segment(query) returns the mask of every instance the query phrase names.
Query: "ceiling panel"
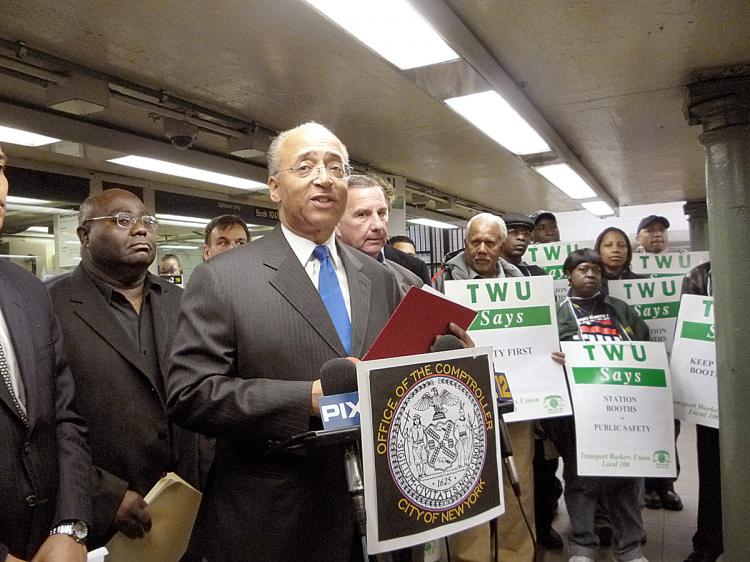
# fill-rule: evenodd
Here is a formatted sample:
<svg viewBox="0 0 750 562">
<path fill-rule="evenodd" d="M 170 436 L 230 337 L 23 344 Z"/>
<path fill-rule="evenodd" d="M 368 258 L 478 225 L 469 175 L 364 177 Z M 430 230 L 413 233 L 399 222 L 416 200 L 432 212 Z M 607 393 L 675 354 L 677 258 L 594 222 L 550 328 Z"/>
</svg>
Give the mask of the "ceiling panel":
<svg viewBox="0 0 750 562">
<path fill-rule="evenodd" d="M 196 1 L 127 2 L 7 0 L 1 35 L 70 61 L 156 89 L 162 89 L 224 113 L 280 130 L 306 120 L 317 120 L 331 127 L 345 142 L 355 160 L 497 209 L 527 212 L 540 208 L 572 211 L 577 205 L 417 86 L 408 78 L 300 0 L 226 0 L 212 6 Z M 697 141 L 698 129 L 688 127 L 681 113 L 685 85 L 694 70 L 750 61 L 750 3 L 744 1 L 594 0 L 586 1 L 530 0 L 511 2 L 488 0 L 448 0 L 450 6 L 498 62 L 509 73 L 563 139 L 620 205 L 652 203 L 703 197 L 703 153 Z M 143 112 L 113 101 L 112 109 L 90 119 L 159 138 L 162 129 Z M 0 95 L 34 104 L 43 104 L 42 90 L 10 79 L 0 80 Z M 202 149 L 222 151 L 221 137 L 201 136 Z"/>
</svg>

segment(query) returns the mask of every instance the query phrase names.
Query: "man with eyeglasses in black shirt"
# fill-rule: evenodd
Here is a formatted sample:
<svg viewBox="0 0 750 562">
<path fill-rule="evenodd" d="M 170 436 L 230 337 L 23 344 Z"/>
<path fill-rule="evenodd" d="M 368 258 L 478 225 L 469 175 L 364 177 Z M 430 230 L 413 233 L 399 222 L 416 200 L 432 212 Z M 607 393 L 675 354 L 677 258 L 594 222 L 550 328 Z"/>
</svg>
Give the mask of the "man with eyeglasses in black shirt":
<svg viewBox="0 0 750 562">
<path fill-rule="evenodd" d="M 104 545 L 117 530 L 132 538 L 144 536 L 151 529 L 151 518 L 144 497 L 165 472 L 174 471 L 195 486 L 199 484 L 198 436 L 174 426 L 167 419 L 164 382 L 182 289 L 148 272 L 155 257 L 157 219 L 149 214 L 141 200 L 126 190 L 112 189 L 86 199 L 80 207 L 77 233 L 81 244 L 82 262 L 74 271 L 54 279 L 47 285 L 65 337 L 65 354 L 77 382 L 77 405 L 89 423 L 94 470 L 94 521 L 89 543 L 92 548 Z"/>
</svg>

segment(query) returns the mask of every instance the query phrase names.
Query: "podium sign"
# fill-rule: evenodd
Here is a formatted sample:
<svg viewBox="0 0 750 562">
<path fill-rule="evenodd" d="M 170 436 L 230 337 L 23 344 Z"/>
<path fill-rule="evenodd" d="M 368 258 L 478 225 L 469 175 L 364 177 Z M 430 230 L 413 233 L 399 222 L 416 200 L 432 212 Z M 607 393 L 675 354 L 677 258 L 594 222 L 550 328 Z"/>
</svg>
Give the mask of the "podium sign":
<svg viewBox="0 0 750 562">
<path fill-rule="evenodd" d="M 360 406 L 368 553 L 373 554 L 409 547 L 459 532 L 497 517 L 503 513 L 500 444 L 497 425 L 497 398 L 492 370 L 490 347 L 459 350 L 363 362 L 357 363 Z"/>
</svg>

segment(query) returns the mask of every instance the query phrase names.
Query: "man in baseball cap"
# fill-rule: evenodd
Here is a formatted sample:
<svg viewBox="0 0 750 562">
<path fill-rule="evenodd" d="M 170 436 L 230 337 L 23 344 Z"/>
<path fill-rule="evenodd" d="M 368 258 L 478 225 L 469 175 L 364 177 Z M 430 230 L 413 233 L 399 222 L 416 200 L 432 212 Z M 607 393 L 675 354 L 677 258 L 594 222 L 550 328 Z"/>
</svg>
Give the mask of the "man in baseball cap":
<svg viewBox="0 0 750 562">
<path fill-rule="evenodd" d="M 560 242 L 560 234 L 555 216 L 552 212 L 544 210 L 539 210 L 529 216 L 534 225 L 532 233 L 532 242 L 536 243 Z"/>
<path fill-rule="evenodd" d="M 666 249 L 668 241 L 667 229 L 671 226 L 669 222 L 665 217 L 656 215 L 650 215 L 645 217 L 639 222 L 636 239 L 639 245 L 637 251 L 652 253 L 661 253 Z"/>
</svg>

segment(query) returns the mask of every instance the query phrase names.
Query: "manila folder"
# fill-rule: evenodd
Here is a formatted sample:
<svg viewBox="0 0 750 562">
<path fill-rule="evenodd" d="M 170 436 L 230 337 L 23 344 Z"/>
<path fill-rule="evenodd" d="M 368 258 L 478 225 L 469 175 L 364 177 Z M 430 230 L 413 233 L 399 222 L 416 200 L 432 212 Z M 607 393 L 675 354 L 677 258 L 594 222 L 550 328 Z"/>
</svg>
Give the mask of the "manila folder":
<svg viewBox="0 0 750 562">
<path fill-rule="evenodd" d="M 131 539 L 118 532 L 106 546 L 109 551 L 106 562 L 178 562 L 186 551 L 201 500 L 201 493 L 175 474 L 170 472 L 157 482 L 144 499 L 148 504 L 153 526 L 143 539 Z"/>
</svg>

